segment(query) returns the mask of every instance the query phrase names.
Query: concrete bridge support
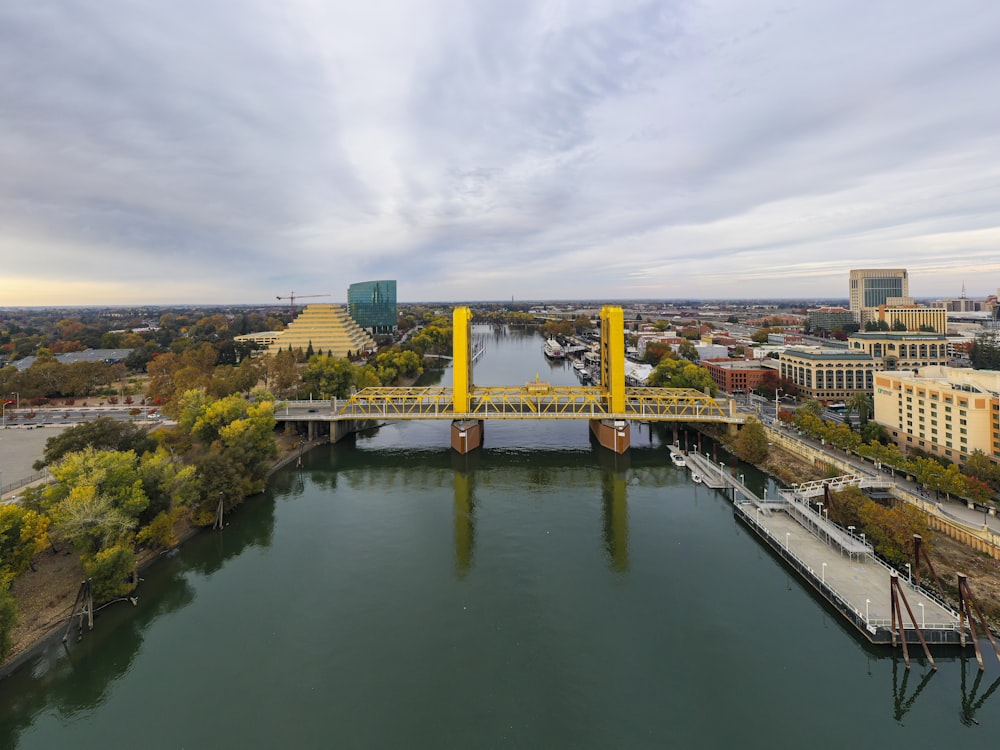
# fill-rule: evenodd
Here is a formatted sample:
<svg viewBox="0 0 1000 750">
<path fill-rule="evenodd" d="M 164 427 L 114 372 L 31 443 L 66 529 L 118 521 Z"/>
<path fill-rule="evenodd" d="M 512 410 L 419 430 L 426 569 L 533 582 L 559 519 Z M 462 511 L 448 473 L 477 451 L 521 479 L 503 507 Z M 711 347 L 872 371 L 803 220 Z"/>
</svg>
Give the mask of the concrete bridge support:
<svg viewBox="0 0 1000 750">
<path fill-rule="evenodd" d="M 619 420 L 590 420 L 590 429 L 602 446 L 620 454 L 624 454 L 630 446 L 630 425 L 627 421 Z"/>
<path fill-rule="evenodd" d="M 330 422 L 330 443 L 336 443 L 353 433 L 357 432 L 359 423 L 355 420 L 345 420 L 343 421 L 334 421 Z"/>
<path fill-rule="evenodd" d="M 459 453 L 463 455 L 482 446 L 484 434 L 484 422 L 480 420 L 458 420 L 451 423 L 451 447 Z"/>
</svg>

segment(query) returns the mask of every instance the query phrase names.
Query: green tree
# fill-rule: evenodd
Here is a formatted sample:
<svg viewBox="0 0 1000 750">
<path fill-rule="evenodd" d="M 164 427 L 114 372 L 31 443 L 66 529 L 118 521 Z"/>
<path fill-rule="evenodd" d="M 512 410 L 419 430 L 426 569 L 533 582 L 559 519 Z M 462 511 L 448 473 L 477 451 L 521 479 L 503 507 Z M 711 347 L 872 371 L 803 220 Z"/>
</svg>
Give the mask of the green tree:
<svg viewBox="0 0 1000 750">
<path fill-rule="evenodd" d="M 685 359 L 692 362 L 699 362 L 700 356 L 694 344 L 689 340 L 683 340 L 678 346 L 678 354 Z"/>
<path fill-rule="evenodd" d="M 118 544 L 85 557 L 83 561 L 85 573 L 91 579 L 95 601 L 101 603 L 123 596 L 134 588 L 135 555 L 130 545 Z"/>
<path fill-rule="evenodd" d="M 976 479 L 988 483 L 995 491 L 1000 485 L 1000 466 L 992 462 L 989 457 L 981 449 L 976 449 L 969 456 L 963 465 L 963 471 L 968 475 Z"/>
<path fill-rule="evenodd" d="M 5 590 L 15 578 L 27 570 L 33 557 L 44 549 L 48 544 L 47 532 L 50 522 L 49 518 L 15 503 L 0 504 L 0 590 Z"/>
<path fill-rule="evenodd" d="M 867 425 L 870 417 L 874 411 L 874 407 L 871 393 L 866 392 L 856 392 L 846 403 L 845 419 L 848 419 L 850 413 L 857 413 L 859 418 L 859 423 L 862 428 Z"/>
<path fill-rule="evenodd" d="M 123 540 L 137 527 L 138 520 L 149 504 L 149 500 L 144 491 L 138 459 L 133 451 L 98 451 L 88 448 L 82 451 L 69 454 L 51 468 L 53 482 L 44 491 L 44 502 L 53 520 L 53 528 L 62 536 L 71 540 L 82 553 L 93 553 Z"/>
<path fill-rule="evenodd" d="M 354 384 L 356 367 L 347 359 L 318 355 L 312 357 L 302 372 L 302 392 L 321 399 L 342 398 L 349 396 L 351 388 Z M 414 353 L 409 352 L 415 359 L 420 360 Z"/>
<path fill-rule="evenodd" d="M 649 385 L 655 387 L 678 388 L 690 388 L 705 392 L 712 396 L 717 394 L 717 387 L 707 369 L 682 359 L 664 359 L 653 371 L 649 378 Z"/>
<path fill-rule="evenodd" d="M 0 588 L 0 662 L 2 662 L 9 654 L 13 645 L 12 634 L 18 620 L 18 612 L 15 600 L 6 589 Z"/>
<path fill-rule="evenodd" d="M 737 438 L 734 443 L 734 452 L 743 460 L 753 464 L 760 465 L 768 456 L 768 442 L 765 427 L 757 420 L 750 417 L 740 430 Z"/>
<path fill-rule="evenodd" d="M 70 427 L 46 440 L 43 459 L 34 463 L 36 471 L 59 461 L 67 454 L 90 448 L 96 450 L 122 451 L 133 450 L 138 456 L 156 448 L 156 441 L 151 438 L 146 428 L 131 422 L 119 422 L 106 417 L 99 417 L 95 420 Z"/>
</svg>

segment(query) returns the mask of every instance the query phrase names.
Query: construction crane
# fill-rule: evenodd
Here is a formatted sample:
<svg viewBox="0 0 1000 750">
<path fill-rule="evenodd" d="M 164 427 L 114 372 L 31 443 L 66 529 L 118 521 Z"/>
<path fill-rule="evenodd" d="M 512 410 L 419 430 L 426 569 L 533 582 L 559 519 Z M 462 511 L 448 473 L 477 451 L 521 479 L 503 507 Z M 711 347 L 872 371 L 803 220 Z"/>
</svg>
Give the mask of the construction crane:
<svg viewBox="0 0 1000 750">
<path fill-rule="evenodd" d="M 294 300 L 298 299 L 316 297 L 327 297 L 331 295 L 327 294 L 296 295 L 293 291 L 287 296 L 277 296 L 276 300 L 283 300 L 288 299 L 290 302 L 290 320 L 295 318 Z"/>
</svg>

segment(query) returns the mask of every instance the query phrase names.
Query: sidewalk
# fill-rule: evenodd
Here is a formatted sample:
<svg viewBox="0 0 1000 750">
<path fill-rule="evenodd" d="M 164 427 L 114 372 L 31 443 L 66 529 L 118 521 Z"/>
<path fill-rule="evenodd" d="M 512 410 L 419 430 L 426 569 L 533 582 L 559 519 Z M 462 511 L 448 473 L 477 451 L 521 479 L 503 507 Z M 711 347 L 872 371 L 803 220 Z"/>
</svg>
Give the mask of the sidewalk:
<svg viewBox="0 0 1000 750">
<path fill-rule="evenodd" d="M 934 492 L 920 489 L 917 482 L 908 480 L 894 471 L 887 469 L 877 470 L 874 465 L 853 454 L 847 454 L 843 451 L 805 436 L 798 435 L 795 430 L 790 428 L 780 430 L 786 437 L 832 456 L 852 466 L 858 473 L 872 477 L 887 478 L 894 482 L 895 487 L 911 496 L 911 501 L 926 511 L 938 513 L 944 517 L 981 531 L 987 528 L 994 535 L 1000 538 L 1000 518 L 994 515 L 988 515 L 982 511 L 969 509 L 966 503 L 955 499 L 948 500 L 944 495 L 936 496 Z"/>
</svg>

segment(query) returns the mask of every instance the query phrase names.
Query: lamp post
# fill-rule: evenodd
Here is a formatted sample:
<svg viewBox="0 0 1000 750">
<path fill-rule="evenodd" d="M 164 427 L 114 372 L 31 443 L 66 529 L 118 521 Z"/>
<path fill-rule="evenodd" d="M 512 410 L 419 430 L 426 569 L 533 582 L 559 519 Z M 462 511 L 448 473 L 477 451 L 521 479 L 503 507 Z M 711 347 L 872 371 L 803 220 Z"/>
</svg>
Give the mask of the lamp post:
<svg viewBox="0 0 1000 750">
<path fill-rule="evenodd" d="M 925 606 L 923 602 L 918 602 L 916 606 L 919 606 L 921 610 L 921 628 L 923 629 L 926 627 L 925 622 Z"/>
<path fill-rule="evenodd" d="M 789 547 L 790 532 L 786 532 L 785 537 L 785 543 L 786 551 L 788 551 Z"/>
<path fill-rule="evenodd" d="M 870 620 L 869 615 L 869 611 L 870 599 L 866 599 L 866 608 L 865 615 L 866 625 Z"/>
<path fill-rule="evenodd" d="M 908 584 L 912 584 L 911 568 L 911 564 L 906 562 L 905 567 L 907 568 L 908 580 Z"/>
<path fill-rule="evenodd" d="M 779 410 L 779 396 L 783 391 L 781 387 L 775 389 L 775 422 L 777 422 Z"/>
<path fill-rule="evenodd" d="M 725 476 L 725 465 L 723 461 L 719 461 L 720 472 L 720 476 L 723 477 Z"/>
<path fill-rule="evenodd" d="M 817 503 L 818 509 L 818 515 L 822 515 L 823 509 L 823 504 L 824 503 L 821 502 Z"/>
<path fill-rule="evenodd" d="M 866 536 L 864 532 L 861 532 L 860 534 L 863 544 L 866 544 Z"/>
<path fill-rule="evenodd" d="M 852 537 L 854 536 L 854 532 L 856 527 L 854 525 L 850 525 L 847 527 L 849 532 Z"/>
<path fill-rule="evenodd" d="M 823 562 L 822 565 L 822 575 L 821 582 L 825 584 L 825 571 L 827 566 L 827 562 Z"/>
</svg>

